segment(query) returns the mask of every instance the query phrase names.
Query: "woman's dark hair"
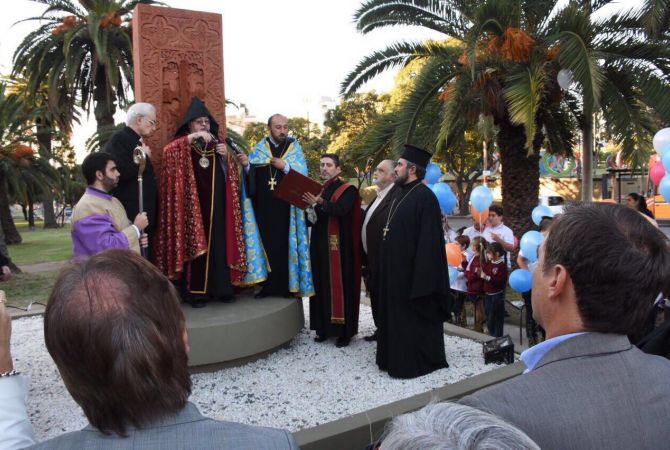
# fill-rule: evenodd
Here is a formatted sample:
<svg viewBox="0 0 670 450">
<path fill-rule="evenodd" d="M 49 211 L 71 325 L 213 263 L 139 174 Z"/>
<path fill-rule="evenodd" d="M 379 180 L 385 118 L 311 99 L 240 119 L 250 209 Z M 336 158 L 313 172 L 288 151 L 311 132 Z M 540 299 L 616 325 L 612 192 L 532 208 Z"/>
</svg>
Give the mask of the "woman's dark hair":
<svg viewBox="0 0 670 450">
<path fill-rule="evenodd" d="M 642 213 L 655 220 L 655 218 L 652 212 L 648 209 L 645 197 L 637 193 L 629 193 L 628 196 L 635 201 L 637 210 Z"/>
</svg>

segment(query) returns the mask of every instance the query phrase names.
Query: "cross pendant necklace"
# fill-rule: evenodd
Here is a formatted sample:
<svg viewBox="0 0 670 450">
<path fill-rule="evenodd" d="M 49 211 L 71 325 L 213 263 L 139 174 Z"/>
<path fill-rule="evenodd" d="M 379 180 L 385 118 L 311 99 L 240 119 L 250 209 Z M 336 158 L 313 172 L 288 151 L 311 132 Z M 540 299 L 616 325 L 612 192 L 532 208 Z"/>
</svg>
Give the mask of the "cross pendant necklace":
<svg viewBox="0 0 670 450">
<path fill-rule="evenodd" d="M 387 221 L 383 230 L 383 240 L 385 240 L 387 234 L 390 229 L 389 225 L 393 217 L 397 211 L 400 205 L 411 193 L 415 188 L 422 183 L 419 182 L 408 191 L 400 200 L 394 210 L 394 206 L 397 199 L 394 199 L 389 209 L 389 214 L 387 218 Z"/>
<path fill-rule="evenodd" d="M 274 191 L 275 187 L 277 183 L 274 176 L 271 175 L 271 177 L 269 181 L 268 182 L 269 187 L 270 185 L 270 190 L 273 191 Z"/>
</svg>

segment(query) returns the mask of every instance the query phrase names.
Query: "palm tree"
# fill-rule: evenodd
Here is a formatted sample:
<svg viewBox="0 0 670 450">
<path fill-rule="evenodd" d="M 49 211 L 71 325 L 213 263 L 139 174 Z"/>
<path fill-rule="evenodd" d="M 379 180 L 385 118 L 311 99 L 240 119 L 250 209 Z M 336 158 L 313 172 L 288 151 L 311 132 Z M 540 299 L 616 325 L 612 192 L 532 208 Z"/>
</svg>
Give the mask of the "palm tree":
<svg viewBox="0 0 670 450">
<path fill-rule="evenodd" d="M 32 0 L 47 6 L 42 16 L 29 18 L 24 20 L 38 20 L 43 23 L 25 38 L 14 53 L 14 72 L 28 77 L 30 92 L 37 92 L 43 83 L 47 84 L 51 104 L 55 111 L 61 111 L 70 105 L 57 104 L 57 99 L 62 99 L 61 88 L 66 87 L 69 99 L 78 99 L 78 105 L 85 111 L 93 110 L 97 125 L 98 133 L 102 134 L 106 129 L 114 126 L 113 118 L 117 105 L 125 107 L 129 100 L 129 94 L 133 81 L 132 45 L 129 24 L 131 12 L 138 3 L 157 4 L 152 0 L 80 0 L 78 6 L 70 0 Z"/>
<path fill-rule="evenodd" d="M 34 110 L 35 134 L 38 145 L 40 160 L 40 164 L 55 161 L 52 149 L 55 140 L 62 142 L 72 133 L 72 124 L 79 121 L 74 99 L 70 96 L 65 85 L 62 81 L 56 90 L 51 90 L 52 97 L 50 98 L 48 86 L 44 83 L 39 86 L 36 91 L 30 91 L 26 77 L 8 77 L 3 80 L 7 85 L 8 93 L 18 96 L 27 108 Z M 58 228 L 53 205 L 53 197 L 50 190 L 45 190 L 42 196 L 44 228 Z"/>
<path fill-rule="evenodd" d="M 7 95 L 6 83 L 0 83 L 0 220 L 2 231 L 2 239 L 0 243 L 0 251 L 7 257 L 6 244 L 20 243 L 22 239 L 13 221 L 10 210 L 8 182 L 8 175 L 15 166 L 16 162 L 20 157 L 16 153 L 17 147 L 23 142 L 29 140 L 32 133 L 33 112 L 27 108 L 20 98 L 14 95 Z"/>
<path fill-rule="evenodd" d="M 539 0 L 467 2 L 460 0 L 367 0 L 355 14 L 358 29 L 365 33 L 380 27 L 395 25 L 417 25 L 443 33 L 451 41 L 416 43 L 396 43 L 363 59 L 343 83 L 343 93 L 350 94 L 385 69 L 419 59 L 426 61 L 405 104 L 400 109 L 399 131 L 406 141 L 412 141 L 422 110 L 441 100 L 442 106 L 438 119 L 439 134 L 435 146 L 440 149 L 461 139 L 464 131 L 475 126 L 481 115 L 492 117 L 498 131 L 496 138 L 502 165 L 502 193 L 505 206 L 505 220 L 519 236 L 531 226 L 530 212 L 537 203 L 539 188 L 538 159 L 541 146 L 553 152 L 570 153 L 573 145 L 573 130 L 578 121 L 583 129 L 591 112 L 603 104 L 620 112 L 624 105 L 641 102 L 652 107 L 659 106 L 668 95 L 664 81 L 652 68 L 661 69 L 659 74 L 668 74 L 663 62 L 669 52 L 652 41 L 640 39 L 640 17 L 631 13 L 596 21 L 587 2 L 573 2 L 559 8 L 556 1 Z M 611 95 L 603 94 L 610 70 L 631 75 L 629 91 L 641 86 L 634 96 L 614 98 L 620 83 L 611 83 Z M 602 113 L 614 122 L 607 125 L 620 129 L 624 120 L 644 131 L 644 113 L 638 105 L 622 117 L 613 117 L 612 109 Z M 557 73 L 563 68 L 571 70 L 577 91 L 563 92 L 556 81 Z M 609 1 L 597 1 L 592 9 L 599 9 Z M 645 67 L 644 76 L 637 77 L 639 67 Z"/>
</svg>

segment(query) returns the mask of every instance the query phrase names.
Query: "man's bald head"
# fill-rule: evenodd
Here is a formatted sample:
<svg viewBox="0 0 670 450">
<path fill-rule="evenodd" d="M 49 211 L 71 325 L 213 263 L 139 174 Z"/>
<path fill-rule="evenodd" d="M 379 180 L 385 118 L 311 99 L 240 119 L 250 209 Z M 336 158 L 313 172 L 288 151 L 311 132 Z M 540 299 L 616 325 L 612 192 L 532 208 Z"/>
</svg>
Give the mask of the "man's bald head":
<svg viewBox="0 0 670 450">
<path fill-rule="evenodd" d="M 384 159 L 377 166 L 374 172 L 373 177 L 373 182 L 377 185 L 380 190 L 384 189 L 393 183 L 396 179 L 396 175 L 394 170 L 396 165 L 396 161 L 388 159 Z"/>
<path fill-rule="evenodd" d="M 272 139 L 277 143 L 283 143 L 287 138 L 289 129 L 288 124 L 288 119 L 284 116 L 280 114 L 273 114 L 268 120 L 268 126 Z"/>
</svg>

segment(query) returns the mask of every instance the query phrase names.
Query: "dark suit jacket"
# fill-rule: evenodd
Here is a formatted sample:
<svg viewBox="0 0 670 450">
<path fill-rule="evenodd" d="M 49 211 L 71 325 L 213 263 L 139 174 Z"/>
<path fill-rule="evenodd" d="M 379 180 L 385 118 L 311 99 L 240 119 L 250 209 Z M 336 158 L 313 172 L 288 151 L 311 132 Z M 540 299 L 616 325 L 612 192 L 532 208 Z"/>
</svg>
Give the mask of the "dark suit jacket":
<svg viewBox="0 0 670 450">
<path fill-rule="evenodd" d="M 363 264 L 367 269 L 368 282 L 373 285 L 368 285 L 368 289 L 376 295 L 376 289 L 373 288 L 377 275 L 379 263 L 378 262 L 381 242 L 383 235 L 383 229 L 386 223 L 388 217 L 389 199 L 394 188 L 391 189 L 382 200 L 382 203 L 377 206 L 366 226 L 366 237 L 367 253 L 363 250 L 364 256 Z M 365 210 L 363 217 L 363 222 L 365 222 L 368 212 L 375 203 L 380 200 L 376 197 Z"/>
<path fill-rule="evenodd" d="M 279 450 L 297 450 L 298 446 L 290 433 L 283 430 L 245 425 L 237 423 L 218 421 L 202 416 L 193 403 L 188 403 L 184 409 L 175 416 L 166 418 L 151 426 L 128 430 L 128 437 L 122 438 L 115 435 L 105 435 L 90 425 L 82 430 L 65 434 L 38 444 L 29 448 L 59 450 L 81 449 L 92 450 L 133 449 L 182 449 Z"/>
<path fill-rule="evenodd" d="M 670 447 L 670 361 L 656 356 L 647 355 L 632 345 L 626 336 L 600 333 L 586 333 L 566 340 L 549 351 L 532 371 L 478 392 L 461 400 L 465 404 L 493 413 L 522 429 L 544 450 L 639 449 L 657 449 Z"/>
<path fill-rule="evenodd" d="M 133 150 L 140 142 L 140 136 L 133 130 L 127 126 L 112 135 L 103 150 L 114 157 L 120 174 L 119 185 L 110 193 L 122 203 L 131 223 L 139 212 L 138 184 L 137 179 L 139 167 L 133 162 Z M 143 190 L 144 210 L 148 213 L 149 225 L 145 231 L 151 236 L 156 225 L 157 215 L 158 191 L 153 166 L 150 159 L 146 157 L 146 164 L 143 176 Z"/>
</svg>

